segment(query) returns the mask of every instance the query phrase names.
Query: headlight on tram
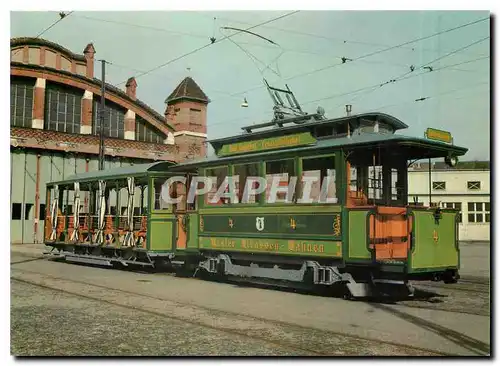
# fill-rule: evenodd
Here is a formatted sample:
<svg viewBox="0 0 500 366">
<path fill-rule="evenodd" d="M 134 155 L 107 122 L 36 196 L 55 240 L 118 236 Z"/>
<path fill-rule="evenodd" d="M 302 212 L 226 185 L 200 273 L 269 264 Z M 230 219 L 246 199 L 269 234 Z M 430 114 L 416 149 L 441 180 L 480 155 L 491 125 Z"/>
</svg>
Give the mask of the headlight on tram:
<svg viewBox="0 0 500 366">
<path fill-rule="evenodd" d="M 458 161 L 458 157 L 454 156 L 448 156 L 445 158 L 445 162 L 448 166 L 453 167 L 455 167 L 457 165 Z"/>
</svg>

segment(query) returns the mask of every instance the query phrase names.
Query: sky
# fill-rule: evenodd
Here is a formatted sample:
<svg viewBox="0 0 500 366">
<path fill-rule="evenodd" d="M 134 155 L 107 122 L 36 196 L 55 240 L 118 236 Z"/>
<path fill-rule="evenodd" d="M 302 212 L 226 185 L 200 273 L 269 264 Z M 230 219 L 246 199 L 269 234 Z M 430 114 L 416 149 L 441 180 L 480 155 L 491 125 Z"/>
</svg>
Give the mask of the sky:
<svg viewBox="0 0 500 366">
<path fill-rule="evenodd" d="M 490 19 L 451 31 L 447 30 L 490 17 L 489 11 L 302 11 L 273 20 L 291 11 L 203 11 L 105 12 L 75 11 L 45 32 L 42 37 L 80 54 L 89 42 L 93 42 L 97 57 L 112 63 L 106 66 L 106 81 L 123 89 L 126 80 L 133 75 L 137 78 L 137 97 L 163 115 L 165 108 L 164 100 L 184 77 L 191 76 L 210 98 L 207 117 L 208 139 L 240 134 L 241 127 L 271 120 L 273 104 L 263 84 L 263 77 L 272 85 L 283 89 L 287 83 L 304 110 L 312 114 L 321 105 L 329 118 L 345 116 L 345 104 L 352 104 L 352 114 L 375 111 L 393 115 L 410 126 L 400 134 L 422 137 L 428 127 L 451 131 L 456 145 L 468 147 L 469 151 L 461 160 L 490 160 Z M 59 19 L 58 12 L 11 12 L 11 37 L 35 36 Z M 222 27 L 247 28 L 267 21 L 251 31 L 274 42 L 269 42 L 252 34 L 240 33 L 183 57 L 182 56 L 210 43 L 210 37 L 221 39 L 236 32 Z M 95 76 L 101 79 L 101 64 L 95 63 Z M 416 42 L 409 42 L 440 32 L 444 33 Z M 244 97 L 248 100 L 248 108 L 240 107 Z"/>
</svg>

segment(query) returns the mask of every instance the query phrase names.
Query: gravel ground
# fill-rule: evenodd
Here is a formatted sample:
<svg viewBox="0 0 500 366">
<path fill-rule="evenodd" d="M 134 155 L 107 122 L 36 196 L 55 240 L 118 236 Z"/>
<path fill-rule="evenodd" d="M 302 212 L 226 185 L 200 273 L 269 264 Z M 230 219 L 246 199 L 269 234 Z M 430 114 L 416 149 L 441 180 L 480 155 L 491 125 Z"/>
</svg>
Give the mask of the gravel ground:
<svg viewBox="0 0 500 366">
<path fill-rule="evenodd" d="M 428 282 L 415 283 L 415 295 L 413 299 L 397 302 L 400 306 L 424 308 L 428 309 L 443 310 L 453 312 L 460 312 L 473 315 L 490 316 L 490 288 L 489 281 L 484 279 L 480 283 L 463 281 L 456 284 L 447 285 L 442 283 Z"/>
<path fill-rule="evenodd" d="M 489 313 L 487 285 L 459 284 L 449 287 L 424 289 L 440 294 L 428 302 L 401 302 L 397 305 L 381 306 L 273 291 L 238 287 L 188 279 L 166 277 L 162 274 L 144 274 L 109 270 L 37 260 L 29 252 L 11 252 L 11 276 L 11 351 L 13 355 L 88 355 L 199 356 L 346 355 L 434 355 L 428 351 L 377 341 L 384 340 L 407 344 L 421 344 L 421 346 L 455 354 L 489 354 L 485 332 Z M 432 309 L 452 311 L 468 309 L 475 315 L 448 313 Z M 420 307 L 419 303 L 427 309 L 412 309 L 405 306 Z M 267 313 L 271 319 L 259 318 Z M 12 276 L 31 283 L 14 280 Z M 105 287 L 117 288 L 115 293 Z M 91 284 L 105 285 L 99 288 Z M 461 345 L 461 351 L 454 345 Z"/>
<path fill-rule="evenodd" d="M 327 333 L 313 329 L 275 324 L 262 324 L 259 320 L 241 316 L 225 317 L 217 312 L 201 315 L 193 314 L 191 321 L 210 325 L 205 326 L 185 322 L 156 314 L 68 294 L 16 280 L 11 280 L 11 353 L 17 356 L 50 356 L 61 355 L 84 356 L 118 356 L 131 355 L 154 356 L 320 356 L 359 355 L 400 355 L 414 356 L 439 354 L 407 347 Z M 97 296 L 100 290 L 94 288 L 87 291 L 76 291 Z M 137 301 L 126 294 L 128 304 Z M 120 294 L 113 293 L 109 295 L 116 301 Z M 31 337 L 35 331 L 37 338 Z"/>
<path fill-rule="evenodd" d="M 11 354 L 17 356 L 197 356 L 305 356 L 314 354 L 283 347 L 279 347 L 261 340 L 251 340 L 247 337 L 239 336 L 146 313 L 66 294 L 13 280 L 11 284 Z"/>
</svg>

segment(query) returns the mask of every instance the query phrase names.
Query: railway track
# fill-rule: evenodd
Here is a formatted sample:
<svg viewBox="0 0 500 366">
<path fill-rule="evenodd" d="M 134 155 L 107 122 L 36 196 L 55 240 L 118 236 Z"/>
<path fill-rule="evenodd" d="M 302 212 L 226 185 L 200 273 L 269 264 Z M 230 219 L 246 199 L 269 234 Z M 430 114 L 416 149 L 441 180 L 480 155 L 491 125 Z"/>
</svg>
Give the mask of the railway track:
<svg viewBox="0 0 500 366">
<path fill-rule="evenodd" d="M 11 265 L 20 264 L 28 262 L 37 261 L 45 259 L 44 257 L 36 257 L 38 258 L 33 258 L 27 259 L 11 262 L 10 263 Z"/>
<path fill-rule="evenodd" d="M 489 305 L 489 280 L 480 278 L 461 279 L 457 284 L 445 284 L 437 282 L 432 282 L 418 283 L 415 285 L 416 291 L 414 297 L 406 299 L 382 298 L 370 299 L 370 303 L 379 302 L 404 307 L 437 310 L 454 313 L 459 313 L 484 316 L 489 316 L 490 310 L 485 304 Z M 315 291 L 302 289 L 293 289 L 281 286 L 269 284 L 255 283 L 250 281 L 216 280 L 212 281 L 243 286 L 272 289 L 277 291 L 292 292 L 298 292 L 309 295 L 329 297 L 341 297 L 341 294 L 333 294 L 330 292 Z M 47 257 L 31 257 L 28 259 L 11 262 L 11 265 L 19 264 L 46 259 Z M 155 271 L 149 270 L 136 270 L 126 267 L 121 270 L 145 273 L 150 273 Z M 161 272 L 162 275 L 173 277 L 180 275 L 173 272 Z M 201 280 L 200 278 L 182 275 L 181 277 L 193 280 Z M 475 296 L 471 298 L 467 293 L 473 293 Z M 474 300 L 478 300 L 476 296 L 480 296 L 478 303 L 474 303 Z M 56 262 L 57 258 L 47 258 Z M 462 291 L 463 295 L 456 294 Z M 484 298 L 488 295 L 488 299 Z"/>
<path fill-rule="evenodd" d="M 358 355 L 362 349 L 368 354 L 377 354 L 375 348 L 390 349 L 394 354 L 405 355 L 429 355 L 440 356 L 449 354 L 429 349 L 422 348 L 366 337 L 360 337 L 341 332 L 327 331 L 294 324 L 223 311 L 216 310 L 206 307 L 177 302 L 158 297 L 125 290 L 109 286 L 99 285 L 77 280 L 70 280 L 40 272 L 22 269 L 16 269 L 20 274 L 11 275 L 12 280 L 71 295 L 163 317 L 228 333 L 253 339 L 259 339 L 277 346 L 302 352 L 306 355 L 326 356 L 330 355 Z M 169 311 L 165 313 L 165 303 L 170 304 L 175 308 L 185 310 L 179 314 Z M 285 341 L 283 335 L 290 333 L 299 335 L 291 341 Z M 343 339 L 346 346 L 343 352 L 339 352 L 339 339 Z M 232 324 L 242 322 L 248 325 L 236 329 L 232 328 Z M 198 316 L 186 316 L 187 309 L 194 309 Z M 126 301 L 122 302 L 115 300 L 121 296 L 126 296 Z M 214 321 L 214 319 L 224 319 L 229 318 L 236 321 Z M 155 304 L 164 310 L 155 309 Z M 318 342 L 310 341 L 317 338 Z M 205 315 L 200 316 L 200 312 Z M 314 347 L 309 346 L 314 343 Z"/>
</svg>

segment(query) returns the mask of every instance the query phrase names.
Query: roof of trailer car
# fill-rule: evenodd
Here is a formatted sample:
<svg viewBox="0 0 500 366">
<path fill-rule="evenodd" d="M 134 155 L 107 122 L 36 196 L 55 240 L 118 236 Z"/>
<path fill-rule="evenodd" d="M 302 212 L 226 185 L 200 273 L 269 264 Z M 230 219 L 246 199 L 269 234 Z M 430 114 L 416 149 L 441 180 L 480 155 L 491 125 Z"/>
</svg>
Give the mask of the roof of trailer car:
<svg viewBox="0 0 500 366">
<path fill-rule="evenodd" d="M 78 181 L 93 181 L 105 178 L 112 178 L 147 175 L 153 172 L 160 172 L 165 171 L 175 163 L 167 161 L 158 162 L 143 164 L 137 164 L 129 166 L 110 169 L 100 170 L 81 173 L 71 176 L 63 180 L 55 182 L 51 182 L 48 184 L 59 184 L 72 183 Z"/>
<path fill-rule="evenodd" d="M 222 162 L 233 161 L 285 153 L 310 151 L 344 147 L 358 147 L 383 143 L 397 143 L 400 145 L 414 145 L 431 148 L 431 149 L 451 152 L 457 155 L 464 155 L 469 149 L 441 142 L 422 138 L 393 134 L 363 133 L 365 134 L 334 138 L 320 139 L 314 144 L 291 148 L 274 150 L 262 152 L 227 156 L 213 156 L 181 163 L 171 169 L 178 170 L 182 168 L 192 168 L 196 166 L 212 165 L 217 162 Z"/>
</svg>

